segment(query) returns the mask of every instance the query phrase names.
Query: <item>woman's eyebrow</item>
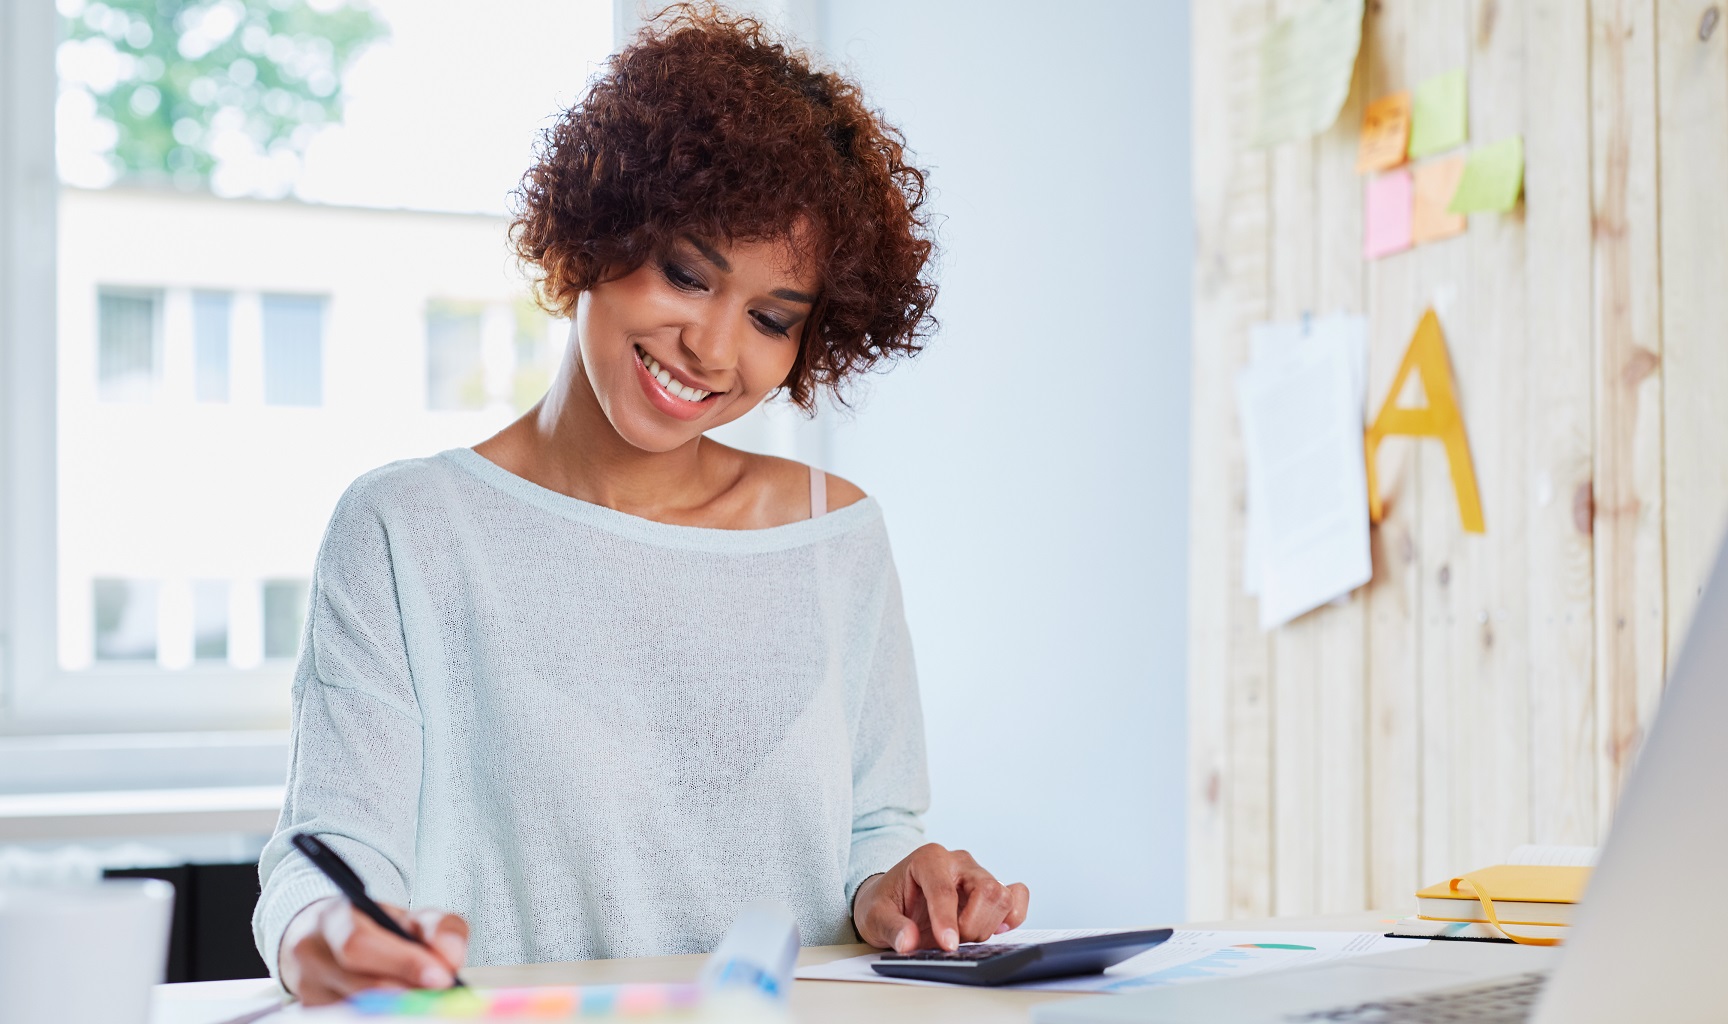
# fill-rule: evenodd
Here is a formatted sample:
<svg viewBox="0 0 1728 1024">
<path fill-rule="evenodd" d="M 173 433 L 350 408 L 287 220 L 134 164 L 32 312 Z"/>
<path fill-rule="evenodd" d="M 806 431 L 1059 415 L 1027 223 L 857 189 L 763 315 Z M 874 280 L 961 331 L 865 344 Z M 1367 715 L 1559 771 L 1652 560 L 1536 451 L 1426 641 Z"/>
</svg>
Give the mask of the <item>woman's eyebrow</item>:
<svg viewBox="0 0 1728 1024">
<path fill-rule="evenodd" d="M 732 268 L 728 261 L 717 251 L 693 235 L 684 235 L 685 240 L 697 249 L 703 257 L 723 272 L 730 273 Z"/>
<path fill-rule="evenodd" d="M 729 262 L 717 251 L 693 235 L 684 235 L 684 239 L 697 249 L 702 256 L 723 272 L 730 273 L 732 268 Z M 774 297 L 814 306 L 816 300 L 814 296 L 789 288 L 774 289 L 770 294 Z"/>
</svg>

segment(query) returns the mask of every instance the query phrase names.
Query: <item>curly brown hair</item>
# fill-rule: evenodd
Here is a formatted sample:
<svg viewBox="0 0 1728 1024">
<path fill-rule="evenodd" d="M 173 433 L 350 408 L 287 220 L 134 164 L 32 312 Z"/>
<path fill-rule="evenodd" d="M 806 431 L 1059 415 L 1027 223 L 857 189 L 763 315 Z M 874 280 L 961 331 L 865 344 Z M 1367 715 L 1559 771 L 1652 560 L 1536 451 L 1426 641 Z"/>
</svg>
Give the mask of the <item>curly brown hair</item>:
<svg viewBox="0 0 1728 1024">
<path fill-rule="evenodd" d="M 814 409 L 816 389 L 825 387 L 840 400 L 843 381 L 886 360 L 916 354 L 936 325 L 930 311 L 938 289 L 927 275 L 935 251 L 926 203 L 926 172 L 910 163 L 902 133 L 866 105 L 857 84 L 813 65 L 810 57 L 781 41 L 757 21 L 705 4 L 681 4 L 661 12 L 592 82 L 587 95 L 545 132 L 518 191 L 510 238 L 518 257 L 533 267 L 538 300 L 548 309 L 568 316 L 582 290 L 632 272 L 666 251 L 677 236 L 744 241 L 787 238 L 801 218 L 811 226 L 822 287 L 793 367 L 781 386 L 806 412 Z"/>
</svg>

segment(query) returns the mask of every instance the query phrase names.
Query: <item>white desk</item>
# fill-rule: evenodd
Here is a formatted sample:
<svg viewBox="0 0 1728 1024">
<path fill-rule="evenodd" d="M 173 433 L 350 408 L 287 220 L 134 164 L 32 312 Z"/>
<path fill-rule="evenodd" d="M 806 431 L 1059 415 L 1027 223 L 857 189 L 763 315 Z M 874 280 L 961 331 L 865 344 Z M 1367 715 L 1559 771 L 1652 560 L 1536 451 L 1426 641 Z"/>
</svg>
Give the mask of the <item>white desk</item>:
<svg viewBox="0 0 1728 1024">
<path fill-rule="evenodd" d="M 937 988 L 868 983 L 799 980 L 792 989 L 791 1004 L 794 1020 L 811 1024 L 876 1024 L 883 1022 L 963 1022 L 973 1024 L 1025 1024 L 1033 1004 L 1060 999 L 1110 997 L 966 988 Z M 690 955 L 565 963 L 467 968 L 463 978 L 476 986 L 553 985 L 693 981 L 705 957 Z M 276 990 L 273 981 L 241 981 L 159 986 L 153 1024 L 219 1024 L 253 1007 Z M 1356 914 L 1325 917 L 1198 923 L 1179 927 L 1202 929 L 1375 931 L 1398 914 Z M 804 948 L 799 964 L 822 963 L 871 951 L 865 945 L 836 945 Z"/>
</svg>

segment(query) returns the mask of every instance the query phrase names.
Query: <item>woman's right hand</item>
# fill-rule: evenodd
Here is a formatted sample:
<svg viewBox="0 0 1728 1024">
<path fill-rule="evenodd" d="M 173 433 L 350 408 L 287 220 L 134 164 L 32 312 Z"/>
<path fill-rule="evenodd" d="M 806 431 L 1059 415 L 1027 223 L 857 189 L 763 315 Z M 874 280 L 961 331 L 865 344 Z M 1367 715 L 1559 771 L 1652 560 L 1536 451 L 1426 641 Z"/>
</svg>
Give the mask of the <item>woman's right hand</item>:
<svg viewBox="0 0 1728 1024">
<path fill-rule="evenodd" d="M 328 897 L 304 907 L 289 923 L 279 950 L 279 976 L 284 986 L 307 1006 L 337 1002 L 357 992 L 374 988 L 448 989 L 466 957 L 469 933 L 466 921 L 455 915 L 432 909 L 409 911 L 386 904 L 380 905 L 410 933 L 428 943 L 430 949 L 395 936 L 358 911 L 343 897 Z"/>
</svg>

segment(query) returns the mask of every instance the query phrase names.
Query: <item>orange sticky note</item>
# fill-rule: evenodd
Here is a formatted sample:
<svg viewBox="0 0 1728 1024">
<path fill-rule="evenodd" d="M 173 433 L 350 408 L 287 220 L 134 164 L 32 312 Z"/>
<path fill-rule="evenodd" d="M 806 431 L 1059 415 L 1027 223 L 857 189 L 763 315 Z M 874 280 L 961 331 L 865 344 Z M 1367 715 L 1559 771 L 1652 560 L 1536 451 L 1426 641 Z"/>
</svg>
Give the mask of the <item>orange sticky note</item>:
<svg viewBox="0 0 1728 1024">
<path fill-rule="evenodd" d="M 1465 157 L 1458 155 L 1424 164 L 1414 168 L 1414 207 L 1412 223 L 1412 237 L 1415 245 L 1446 239 L 1464 233 L 1468 224 L 1466 215 L 1449 213 L 1448 208 L 1465 169 Z"/>
<path fill-rule="evenodd" d="M 1357 173 L 1367 173 L 1389 169 L 1403 163 L 1406 156 L 1411 120 L 1411 94 L 1407 90 L 1385 96 L 1371 103 L 1364 114 L 1356 167 Z"/>
<path fill-rule="evenodd" d="M 1365 436 L 1366 474 L 1371 522 L 1380 523 L 1384 511 L 1378 483 L 1377 458 L 1379 446 L 1386 437 L 1398 435 L 1441 440 L 1446 453 L 1464 531 L 1479 534 L 1485 532 L 1480 497 L 1442 330 L 1432 308 L 1423 315 L 1379 412 Z M 1398 405 L 1399 397 L 1412 373 L 1418 374 L 1426 406 L 1412 409 Z"/>
</svg>

